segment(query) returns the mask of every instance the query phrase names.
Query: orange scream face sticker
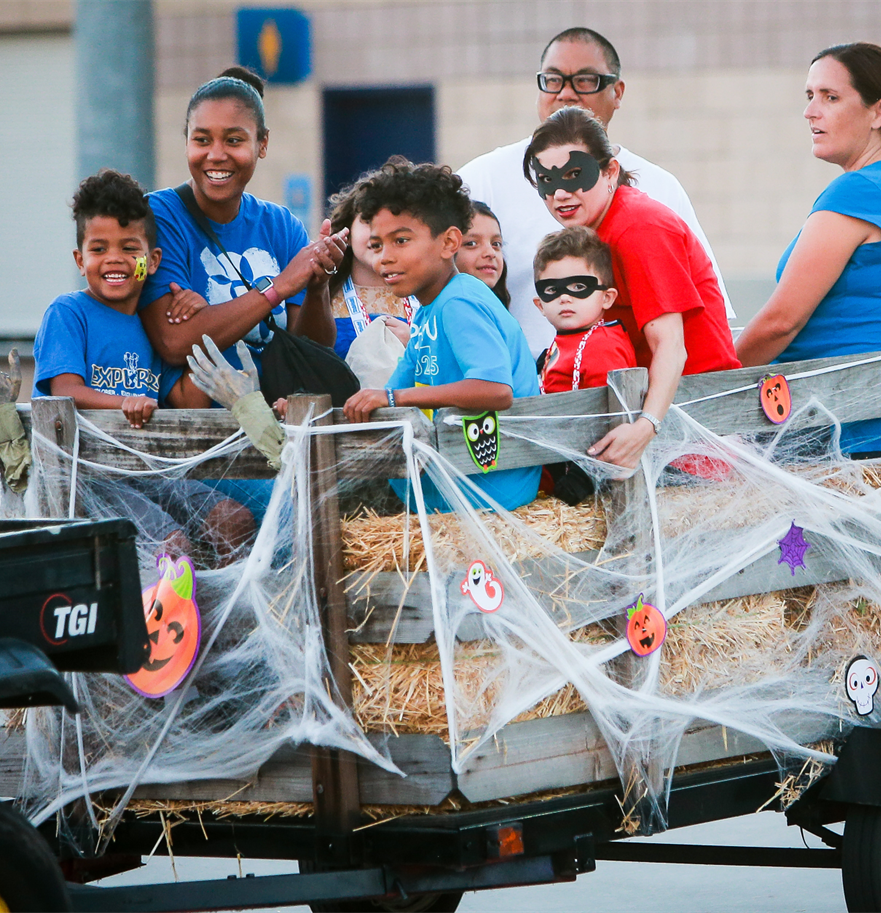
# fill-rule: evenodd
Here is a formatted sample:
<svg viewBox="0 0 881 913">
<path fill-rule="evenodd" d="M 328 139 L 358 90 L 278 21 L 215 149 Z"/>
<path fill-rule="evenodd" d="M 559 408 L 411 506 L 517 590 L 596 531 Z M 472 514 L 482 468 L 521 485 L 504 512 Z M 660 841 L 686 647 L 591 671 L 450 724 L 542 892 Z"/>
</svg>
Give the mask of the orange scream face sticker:
<svg viewBox="0 0 881 913">
<path fill-rule="evenodd" d="M 792 410 L 792 402 L 790 389 L 786 377 L 781 374 L 776 375 L 768 375 L 762 379 L 759 386 L 760 392 L 760 405 L 767 418 L 774 424 L 781 424 L 789 418 Z"/>
<path fill-rule="evenodd" d="M 667 622 L 662 613 L 654 606 L 643 601 L 643 594 L 640 594 L 636 603 L 628 607 L 627 616 L 626 636 L 632 651 L 639 656 L 646 656 L 658 649 L 665 640 L 667 632 Z"/>
<path fill-rule="evenodd" d="M 175 562 L 166 555 L 161 555 L 157 562 L 162 577 L 157 583 L 142 592 L 150 649 L 150 655 L 140 670 L 126 677 L 130 685 L 142 695 L 153 698 L 161 697 L 171 692 L 184 680 L 194 664 L 198 653 L 201 637 L 201 618 L 195 599 L 195 577 L 191 561 L 186 555 Z"/>
</svg>

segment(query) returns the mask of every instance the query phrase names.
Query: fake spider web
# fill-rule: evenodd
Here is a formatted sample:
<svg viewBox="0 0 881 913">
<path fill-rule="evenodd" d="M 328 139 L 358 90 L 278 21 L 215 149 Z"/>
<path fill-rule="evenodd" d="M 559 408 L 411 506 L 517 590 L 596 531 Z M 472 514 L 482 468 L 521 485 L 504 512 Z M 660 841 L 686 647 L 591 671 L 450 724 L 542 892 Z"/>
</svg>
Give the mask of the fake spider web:
<svg viewBox="0 0 881 913">
<path fill-rule="evenodd" d="M 720 438 L 674 407 L 637 471 L 636 495 L 624 503 L 607 467 L 553 441 L 538 417 L 502 423 L 501 464 L 511 441 L 531 440 L 577 463 L 597 481 L 600 493 L 575 510 L 549 498 L 515 511 L 477 511 L 465 495 L 471 483 L 441 455 L 392 422 L 374 448 L 394 464 L 403 451 L 415 500 L 421 505 L 422 480 L 430 479 L 453 508 L 447 515 L 403 514 L 376 477 L 366 486 L 344 481 L 333 494 L 351 514 L 344 525 L 349 597 L 353 604 L 354 711 L 342 710 L 325 689 L 328 664 L 313 579 L 314 504 L 309 494 L 310 442 L 316 434 L 357 435 L 345 426 L 292 428 L 260 533 L 226 565 L 196 568 L 196 591 L 204 630 L 198 659 L 184 682 L 164 699 L 146 699 L 117 675 L 75 675 L 80 717 L 50 708 L 28 712 L 26 801 L 35 821 L 42 821 L 77 798 L 113 790 L 117 818 L 138 785 L 200 780 L 247 780 L 283 746 L 321 745 L 347 749 L 395 773 L 389 746 L 400 732 L 438 732 L 449 746 L 452 769 L 463 780 L 495 750 L 499 734 L 514 722 L 569 713 L 589 714 L 626 789 L 640 781 L 642 806 L 653 827 L 664 827 L 668 780 L 687 734 L 711 723 L 773 752 L 782 761 L 795 757 L 834 758 L 809 746 L 855 722 L 878 723 L 878 710 L 858 717 L 842 683 L 845 669 L 856 654 L 873 655 L 881 622 L 881 507 L 876 464 L 852 462 L 837 449 L 839 424 L 830 413 L 827 428 L 814 428 L 822 404 L 811 400 L 783 425 L 755 438 Z M 92 518 L 127 515 L 138 524 L 143 585 L 157 578 L 155 524 L 130 492 L 133 479 L 154 498 L 196 475 L 201 459 L 168 463 L 144 456 L 138 476 L 79 462 L 75 481 L 77 512 Z M 629 608 L 642 601 L 666 619 L 667 639 L 658 650 L 636 657 L 625 635 Z M 736 594 L 737 581 L 761 565 L 782 570 L 786 582 Z M 47 441 L 34 441 L 34 455 L 47 486 L 59 455 Z M 420 619 L 431 634 L 407 637 L 417 589 L 423 595 Z M 246 444 L 234 436 L 220 450 L 232 466 Z M 338 464 L 340 479 L 358 478 L 360 456 Z M 833 582 L 803 589 L 808 569 Z M 361 634 L 373 624 L 385 632 L 368 644 Z M 79 437 L 100 434 L 81 417 Z"/>
</svg>

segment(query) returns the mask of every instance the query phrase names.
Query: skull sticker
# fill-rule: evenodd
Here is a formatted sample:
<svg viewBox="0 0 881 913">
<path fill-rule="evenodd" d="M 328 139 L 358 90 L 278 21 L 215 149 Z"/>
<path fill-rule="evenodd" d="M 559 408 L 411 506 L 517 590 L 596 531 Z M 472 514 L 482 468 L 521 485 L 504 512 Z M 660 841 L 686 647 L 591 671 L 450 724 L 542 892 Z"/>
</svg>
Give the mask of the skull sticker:
<svg viewBox="0 0 881 913">
<path fill-rule="evenodd" d="M 854 704 L 858 715 L 863 716 L 869 715 L 874 710 L 874 696 L 878 688 L 879 672 L 877 667 L 873 660 L 861 655 L 852 659 L 847 668 L 845 678 L 847 695 Z"/>
</svg>

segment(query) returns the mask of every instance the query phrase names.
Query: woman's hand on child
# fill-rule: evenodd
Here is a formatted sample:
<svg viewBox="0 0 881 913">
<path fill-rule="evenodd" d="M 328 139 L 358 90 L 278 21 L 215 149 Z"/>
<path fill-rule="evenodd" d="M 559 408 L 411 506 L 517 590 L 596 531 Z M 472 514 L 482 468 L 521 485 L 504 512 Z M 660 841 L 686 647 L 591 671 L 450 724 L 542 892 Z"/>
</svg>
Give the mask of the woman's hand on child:
<svg viewBox="0 0 881 913">
<path fill-rule="evenodd" d="M 121 408 L 126 418 L 132 427 L 139 429 L 148 422 L 153 413 L 158 407 L 158 403 L 156 399 L 142 395 L 140 396 L 127 396 L 123 397 Z"/>
<path fill-rule="evenodd" d="M 20 360 L 17 348 L 13 347 L 10 351 L 8 357 L 9 369 L 9 373 L 0 372 L 0 403 L 16 403 L 20 390 L 22 377 L 21 373 Z"/>
<path fill-rule="evenodd" d="M 206 335 L 202 335 L 203 347 L 194 344 L 192 355 L 187 356 L 187 361 L 192 373 L 193 384 L 229 410 L 241 398 L 259 389 L 259 377 L 256 367 L 246 344 L 240 340 L 236 345 L 236 350 L 243 367 L 241 371 L 235 369 L 226 359 L 212 339 Z"/>
<path fill-rule="evenodd" d="M 655 435 L 655 430 L 649 421 L 643 419 L 631 424 L 622 424 L 613 429 L 588 449 L 587 455 L 612 464 L 631 469 L 637 468 L 642 454 Z"/>
<path fill-rule="evenodd" d="M 207 301 L 195 291 L 181 288 L 177 283 L 171 282 L 168 286 L 173 298 L 166 312 L 169 323 L 176 324 L 187 320 L 200 310 L 208 306 Z"/>
<path fill-rule="evenodd" d="M 344 413 L 349 421 L 353 423 L 361 423 L 369 421 L 371 413 L 377 408 L 388 406 L 388 393 L 383 389 L 362 389 L 347 400 L 343 408 Z"/>
</svg>

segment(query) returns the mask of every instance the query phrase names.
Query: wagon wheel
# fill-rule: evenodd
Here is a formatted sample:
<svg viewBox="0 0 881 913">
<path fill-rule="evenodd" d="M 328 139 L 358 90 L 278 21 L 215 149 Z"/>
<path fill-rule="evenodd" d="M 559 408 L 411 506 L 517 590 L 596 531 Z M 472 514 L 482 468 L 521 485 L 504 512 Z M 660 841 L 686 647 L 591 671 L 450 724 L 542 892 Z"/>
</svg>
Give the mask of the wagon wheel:
<svg viewBox="0 0 881 913">
<path fill-rule="evenodd" d="M 387 901 L 375 900 L 340 901 L 329 903 L 314 903 L 309 905 L 313 913 L 325 913 L 325 911 L 338 911 L 344 913 L 359 911 L 363 913 L 410 913 L 453 913 L 457 910 L 464 892 L 446 892 L 448 893 L 412 895 L 406 900 Z"/>
<path fill-rule="evenodd" d="M 847 909 L 853 913 L 870 913 L 881 910 L 881 808 L 867 806 L 849 805 L 847 813 L 842 849 L 842 879 Z"/>
<path fill-rule="evenodd" d="M 0 911 L 68 911 L 71 907 L 63 876 L 56 860 L 42 836 L 28 821 L 8 804 L 0 804 Z"/>
</svg>

